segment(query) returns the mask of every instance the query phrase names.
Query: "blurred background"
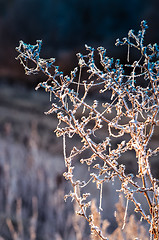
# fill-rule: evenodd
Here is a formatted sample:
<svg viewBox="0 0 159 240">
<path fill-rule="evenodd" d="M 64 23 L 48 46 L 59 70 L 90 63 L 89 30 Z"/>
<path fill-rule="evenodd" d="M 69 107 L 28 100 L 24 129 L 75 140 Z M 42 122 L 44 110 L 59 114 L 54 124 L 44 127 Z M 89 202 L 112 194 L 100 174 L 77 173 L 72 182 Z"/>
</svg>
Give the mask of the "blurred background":
<svg viewBox="0 0 159 240">
<path fill-rule="evenodd" d="M 64 195 L 70 191 L 70 187 L 63 178 L 62 174 L 65 169 L 63 161 L 62 140 L 55 137 L 54 131 L 57 123 L 55 116 L 45 116 L 43 112 L 49 110 L 49 96 L 41 91 L 35 92 L 34 88 L 39 81 L 43 80 L 43 76 L 25 76 L 23 67 L 14 58 L 18 55 L 15 49 L 19 44 L 19 40 L 23 40 L 26 43 L 35 44 L 37 39 L 43 40 L 41 56 L 45 58 L 55 57 L 60 68 L 67 75 L 77 64 L 76 53 L 85 51 L 84 46 L 85 42 L 93 47 L 104 46 L 108 51 L 108 55 L 126 61 L 126 53 L 127 49 L 120 47 L 115 47 L 114 43 L 117 38 L 121 38 L 127 36 L 128 30 L 133 29 L 137 31 L 140 27 L 140 22 L 145 19 L 148 23 L 149 27 L 147 31 L 146 41 L 152 43 L 159 42 L 159 1 L 155 0 L 41 0 L 0 0 L 0 237 L 3 239 L 41 239 L 72 240 L 89 239 L 89 231 L 82 221 L 82 227 L 76 218 L 73 213 L 73 207 L 76 208 L 69 200 L 65 204 L 63 200 Z M 107 185 L 105 199 L 105 216 L 111 223 L 109 229 L 110 233 L 116 226 L 113 215 L 116 198 L 115 190 Z M 84 233 L 80 230 L 82 236 L 80 239 L 77 229 L 83 229 Z M 130 159 L 129 167 L 134 168 L 133 162 Z M 154 139 L 154 145 L 157 145 L 158 135 Z M 157 167 L 154 173 L 158 176 Z"/>
</svg>

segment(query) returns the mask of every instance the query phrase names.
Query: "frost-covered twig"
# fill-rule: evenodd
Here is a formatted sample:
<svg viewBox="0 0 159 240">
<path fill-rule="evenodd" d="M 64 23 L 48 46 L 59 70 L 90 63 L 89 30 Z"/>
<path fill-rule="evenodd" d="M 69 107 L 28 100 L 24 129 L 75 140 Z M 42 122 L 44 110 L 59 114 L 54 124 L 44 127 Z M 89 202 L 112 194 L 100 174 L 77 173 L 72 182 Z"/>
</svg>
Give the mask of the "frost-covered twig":
<svg viewBox="0 0 159 240">
<path fill-rule="evenodd" d="M 92 217 L 87 210 L 91 205 L 91 197 L 89 193 L 81 192 L 87 184 L 80 179 L 75 179 L 73 171 L 75 167 L 72 160 L 89 149 L 91 155 L 80 159 L 81 164 L 85 164 L 91 167 L 88 173 L 90 179 L 96 183 L 96 187 L 101 190 L 102 195 L 103 184 L 118 177 L 121 182 L 121 187 L 120 191 L 124 193 L 127 201 L 132 201 L 135 206 L 135 211 L 140 213 L 143 217 L 150 225 L 150 230 L 154 240 L 159 238 L 158 229 L 159 220 L 158 215 L 159 188 L 156 180 L 152 175 L 150 165 L 150 157 L 154 154 L 158 154 L 158 148 L 154 150 L 147 147 L 155 130 L 155 126 L 159 125 L 158 113 L 159 109 L 159 103 L 158 99 L 159 95 L 159 50 L 157 44 L 144 46 L 144 38 L 147 27 L 146 21 L 141 21 L 141 29 L 136 35 L 133 30 L 129 31 L 128 36 L 121 41 L 118 39 L 115 45 L 128 45 L 128 52 L 131 48 L 136 48 L 140 54 L 139 60 L 130 63 L 130 52 L 128 54 L 128 64 L 122 65 L 118 59 L 116 61 L 106 55 L 106 50 L 102 47 L 97 48 L 100 58 L 100 62 L 103 70 L 99 69 L 95 63 L 94 58 L 94 48 L 90 47 L 86 45 L 87 54 L 82 56 L 81 52 L 77 54 L 79 67 L 75 68 L 70 74 L 65 76 L 55 64 L 55 58 L 46 59 L 40 58 L 41 41 L 37 41 L 36 45 L 28 45 L 21 41 L 17 50 L 19 54 L 17 58 L 23 66 L 26 74 L 35 74 L 41 71 L 47 76 L 47 81 L 38 84 L 37 88 L 42 87 L 48 92 L 52 94 L 52 105 L 50 110 L 46 114 L 56 113 L 59 122 L 57 126 L 56 133 L 57 137 L 63 136 L 64 144 L 64 157 L 67 170 L 64 174 L 65 179 L 70 181 L 73 187 L 73 191 L 65 197 L 69 196 L 78 203 L 80 209 L 77 213 L 85 218 L 89 223 L 91 227 L 91 231 L 96 233 L 101 239 L 106 239 L 103 235 L 99 226 L 95 226 Z M 125 152 L 135 150 L 138 167 L 138 172 L 136 175 L 138 182 L 136 182 L 132 174 L 126 174 L 124 165 L 117 162 Z M 66 157 L 65 141 L 69 138 L 73 138 L 77 134 L 81 140 L 81 147 L 74 146 L 71 152 Z M 137 193 L 145 196 L 149 209 L 149 214 L 145 213 L 142 203 L 138 202 L 135 197 Z M 92 103 L 88 98 L 90 89 L 95 92 L 94 96 L 98 98 L 101 94 L 105 100 L 103 103 L 96 99 Z M 88 76 L 87 80 L 82 81 L 81 76 L 83 68 L 87 70 Z M 105 132 L 105 137 L 99 142 L 97 135 L 101 130 Z M 113 147 L 113 139 L 117 137 L 120 142 L 117 147 Z M 28 68 L 27 61 L 31 61 L 35 64 L 35 68 Z M 128 67 L 130 74 L 124 74 Z M 150 192 L 153 192 L 153 200 L 151 199 Z M 100 208 L 102 208 L 101 204 L 100 200 Z"/>
</svg>

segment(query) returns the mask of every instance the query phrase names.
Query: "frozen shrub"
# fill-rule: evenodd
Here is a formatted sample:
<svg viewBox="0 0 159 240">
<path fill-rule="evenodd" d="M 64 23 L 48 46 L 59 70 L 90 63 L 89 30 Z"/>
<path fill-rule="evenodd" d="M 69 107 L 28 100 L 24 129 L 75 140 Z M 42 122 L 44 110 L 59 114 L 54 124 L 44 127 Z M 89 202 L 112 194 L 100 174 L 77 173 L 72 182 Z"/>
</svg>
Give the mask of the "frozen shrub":
<svg viewBox="0 0 159 240">
<path fill-rule="evenodd" d="M 88 170 L 89 182 L 92 181 L 100 191 L 100 196 L 99 211 L 102 211 L 102 194 L 103 184 L 116 178 L 119 178 L 121 185 L 120 192 L 124 193 L 127 203 L 127 207 L 129 201 L 133 202 L 135 207 L 134 211 L 140 214 L 143 219 L 149 224 L 151 239 L 159 239 L 158 226 L 159 222 L 158 211 L 159 191 L 158 180 L 153 177 L 150 165 L 150 160 L 152 156 L 158 154 L 159 148 L 153 149 L 149 145 L 151 138 L 159 123 L 158 117 L 159 105 L 159 50 L 157 44 L 153 44 L 144 45 L 144 38 L 147 27 L 146 21 L 141 21 L 141 28 L 136 35 L 132 29 L 128 33 L 128 37 L 116 41 L 116 45 L 124 45 L 128 46 L 127 64 L 122 65 L 119 59 L 115 60 L 107 56 L 106 51 L 102 46 L 97 49 L 99 54 L 101 67 L 97 67 L 94 58 L 95 49 L 86 45 L 87 54 L 83 55 L 78 52 L 78 66 L 71 72 L 70 76 L 65 76 L 55 64 L 55 58 L 46 59 L 40 58 L 40 53 L 42 41 L 37 41 L 36 45 L 25 44 L 22 40 L 17 48 L 19 55 L 17 58 L 23 66 L 26 74 L 38 74 L 41 70 L 47 78 L 47 80 L 38 84 L 37 89 L 41 87 L 50 93 L 51 108 L 46 114 L 56 113 L 58 121 L 56 132 L 57 137 L 63 136 L 64 159 L 67 170 L 63 175 L 72 185 L 72 191 L 65 198 L 70 197 L 75 200 L 79 207 L 77 214 L 85 218 L 89 223 L 92 234 L 102 239 L 108 239 L 103 234 L 101 228 L 96 222 L 90 208 L 93 208 L 91 194 L 83 190 L 87 183 L 82 180 L 83 176 L 79 179 L 75 178 L 74 173 L 74 158 L 80 157 L 80 163 L 88 166 Z M 129 151 L 134 151 L 136 155 L 136 160 L 138 167 L 138 171 L 136 175 L 126 173 L 125 166 L 117 161 L 122 159 L 122 155 Z M 78 146 L 74 146 L 69 154 L 67 150 L 67 140 L 78 136 L 80 140 Z M 131 63 L 129 59 L 133 47 L 138 51 L 139 58 Z M 145 211 L 143 204 L 138 200 L 140 195 L 144 195 L 148 206 L 149 212 Z M 88 97 L 91 90 L 95 97 L 94 102 Z M 114 148 L 113 139 L 118 139 L 118 144 Z M 83 71 L 88 80 L 81 80 Z M 104 103 L 97 101 L 102 94 Z M 105 136 L 100 139 L 100 135 L 101 129 Z M 29 67 L 30 62 L 34 63 L 36 67 Z M 88 153 L 85 158 L 84 152 Z"/>
</svg>

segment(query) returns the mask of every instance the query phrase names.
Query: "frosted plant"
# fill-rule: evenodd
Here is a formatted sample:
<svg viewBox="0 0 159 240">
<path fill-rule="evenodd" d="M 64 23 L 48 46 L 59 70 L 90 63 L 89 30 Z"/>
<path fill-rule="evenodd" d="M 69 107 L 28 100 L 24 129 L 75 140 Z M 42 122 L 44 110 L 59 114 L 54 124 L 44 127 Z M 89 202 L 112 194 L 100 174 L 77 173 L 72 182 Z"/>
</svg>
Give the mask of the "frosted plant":
<svg viewBox="0 0 159 240">
<path fill-rule="evenodd" d="M 57 137 L 63 136 L 64 150 L 64 159 L 67 170 L 63 175 L 72 185 L 72 191 L 65 198 L 70 197 L 77 202 L 79 209 L 76 213 L 82 216 L 88 221 L 92 233 L 103 239 L 107 239 L 103 234 L 100 227 L 94 224 L 93 215 L 90 214 L 91 198 L 91 194 L 84 191 L 85 182 L 74 177 L 74 159 L 80 156 L 87 156 L 82 153 L 86 152 L 90 154 L 87 158 L 81 157 L 80 163 L 88 165 L 90 180 L 96 183 L 96 187 L 100 189 L 102 197 L 103 184 L 116 178 L 120 179 L 121 185 L 120 192 L 123 192 L 127 200 L 133 202 L 135 207 L 134 211 L 140 213 L 143 219 L 148 222 L 151 239 L 159 239 L 159 219 L 158 212 L 159 192 L 158 181 L 153 176 L 151 171 L 150 162 L 151 157 L 159 152 L 159 148 L 153 149 L 149 148 L 149 143 L 154 132 L 159 124 L 158 116 L 159 106 L 159 60 L 158 62 L 159 53 L 158 44 L 144 46 L 144 38 L 147 27 L 146 22 L 142 20 L 140 29 L 136 35 L 132 29 L 128 33 L 128 37 L 116 41 L 116 45 L 126 45 L 128 49 L 127 64 L 122 65 L 118 59 L 114 60 L 106 55 L 106 50 L 102 47 L 96 48 L 99 54 L 101 67 L 97 67 L 94 58 L 95 49 L 86 45 L 87 54 L 83 55 L 81 53 L 77 53 L 78 65 L 69 75 L 64 76 L 63 72 L 59 72 L 59 67 L 55 65 L 55 58 L 46 59 L 40 58 L 40 53 L 42 41 L 38 41 L 35 45 L 26 44 L 20 40 L 20 46 L 16 48 L 19 53 L 17 58 L 23 66 L 26 74 L 36 74 L 42 71 L 48 80 L 38 84 L 36 90 L 41 87 L 50 93 L 52 104 L 50 110 L 46 114 L 56 113 L 58 121 L 56 132 Z M 125 166 L 118 161 L 126 151 L 135 151 L 138 168 L 138 172 L 135 176 L 125 173 Z M 74 138 L 76 134 L 81 140 L 80 147 L 74 146 L 69 155 L 65 146 L 68 138 Z M 130 50 L 137 49 L 140 58 L 130 64 L 129 58 Z M 135 197 L 139 195 L 144 195 L 149 209 L 148 214 L 141 203 Z M 103 95 L 104 102 L 98 101 L 94 99 L 93 103 L 89 97 L 90 89 L 98 99 Z M 105 132 L 105 136 L 99 143 L 99 131 Z M 113 141 L 116 137 L 119 143 L 117 147 L 113 147 Z M 29 61 L 33 62 L 36 66 L 32 68 L 27 65 Z M 87 80 L 81 80 L 83 71 L 87 76 Z M 100 199 L 100 210 L 102 207 L 102 199 Z"/>
</svg>

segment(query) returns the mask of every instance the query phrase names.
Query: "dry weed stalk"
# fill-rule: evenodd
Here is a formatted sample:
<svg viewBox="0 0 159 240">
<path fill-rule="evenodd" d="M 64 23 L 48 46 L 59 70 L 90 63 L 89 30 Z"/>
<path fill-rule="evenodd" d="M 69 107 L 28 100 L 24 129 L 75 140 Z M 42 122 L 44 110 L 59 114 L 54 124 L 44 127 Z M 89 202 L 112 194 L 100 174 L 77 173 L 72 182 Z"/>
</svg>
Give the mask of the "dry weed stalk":
<svg viewBox="0 0 159 240">
<path fill-rule="evenodd" d="M 40 58 L 40 53 L 42 41 L 37 41 L 36 45 L 25 44 L 22 40 L 17 48 L 19 55 L 17 58 L 23 66 L 27 75 L 43 72 L 47 80 L 38 84 L 36 90 L 41 87 L 51 94 L 52 107 L 46 114 L 56 113 L 59 121 L 56 131 L 57 137 L 63 136 L 65 164 L 68 171 L 64 173 L 64 177 L 71 182 L 73 189 L 65 198 L 70 197 L 78 203 L 80 209 L 77 213 L 85 218 L 88 222 L 92 231 L 102 239 L 108 239 L 103 236 L 101 229 L 95 224 L 89 209 L 91 205 L 90 194 L 86 192 L 79 194 L 78 188 L 81 189 L 85 184 L 81 179 L 77 180 L 74 177 L 74 164 L 73 159 L 89 149 L 91 152 L 89 159 L 82 158 L 80 162 L 89 166 L 91 180 L 96 183 L 97 188 L 102 190 L 103 184 L 118 177 L 121 182 L 121 187 L 120 191 L 124 193 L 128 201 L 132 201 L 135 206 L 134 211 L 140 213 L 144 220 L 150 224 L 151 239 L 159 239 L 159 222 L 158 211 L 159 191 L 158 182 L 152 175 L 150 164 L 150 158 L 158 153 L 159 148 L 155 149 L 149 148 L 149 143 L 156 127 L 159 125 L 158 115 L 159 107 L 159 63 L 158 59 L 159 53 L 158 44 L 144 46 L 144 38 L 147 27 L 146 22 L 142 20 L 141 25 L 141 29 L 136 35 L 133 30 L 128 31 L 128 36 L 121 41 L 117 39 L 116 45 L 124 45 L 128 46 L 128 64 L 122 65 L 118 59 L 115 61 L 106 55 L 106 51 L 102 46 L 97 49 L 99 54 L 101 66 L 99 69 L 94 60 L 95 49 L 86 45 L 87 54 L 82 56 L 81 52 L 77 54 L 79 67 L 75 68 L 70 75 L 64 76 L 63 72 L 59 72 L 59 67 L 55 65 L 55 58 L 46 59 Z M 118 159 L 126 152 L 131 150 L 135 151 L 138 166 L 137 183 L 133 174 L 126 174 L 124 165 L 118 163 Z M 74 146 L 69 156 L 65 146 L 66 142 L 66 138 L 73 138 L 77 134 L 81 140 L 81 144 L 80 148 Z M 101 104 L 95 98 L 94 102 L 90 103 L 89 95 L 90 89 L 97 92 L 96 96 L 111 96 Z M 146 213 L 141 203 L 135 198 L 139 194 L 144 195 L 149 207 L 149 213 Z M 129 61 L 129 55 L 132 48 L 137 49 L 140 55 L 138 60 L 131 63 Z M 102 128 L 105 133 L 105 138 L 99 142 L 98 134 Z M 82 69 L 87 71 L 87 80 L 81 81 Z M 115 137 L 120 142 L 116 148 L 113 148 L 112 142 Z M 35 67 L 29 67 L 29 61 L 35 64 Z"/>
<path fill-rule="evenodd" d="M 144 240 L 142 239 L 148 240 L 148 238 L 146 235 L 146 231 L 144 227 L 137 221 L 135 219 L 134 215 L 130 215 L 130 217 L 127 217 L 127 222 L 125 227 L 123 229 L 123 223 L 125 212 L 124 202 L 123 195 L 120 195 L 119 200 L 115 205 L 116 205 L 116 218 L 118 227 L 115 230 L 112 234 L 109 234 L 108 232 L 108 228 L 110 224 L 108 221 L 109 220 L 101 220 L 101 217 L 97 207 L 95 199 L 92 200 L 91 210 L 91 214 L 93 215 L 94 222 L 96 226 L 101 227 L 103 234 L 108 237 L 109 240 L 124 240 L 122 239 L 131 240 Z M 91 234 L 91 239 L 94 240 L 98 240 L 101 238 L 95 234 Z"/>
<path fill-rule="evenodd" d="M 23 228 L 24 228 L 22 216 L 22 202 L 20 198 L 18 198 L 16 204 L 16 215 L 17 227 L 17 231 L 14 225 L 12 220 L 9 218 L 6 219 L 6 222 L 10 233 L 13 240 L 25 239 L 24 238 L 24 233 Z M 36 238 L 37 227 L 38 213 L 37 205 L 38 205 L 37 199 L 38 198 L 34 197 L 32 199 L 32 204 L 33 212 L 32 216 L 30 220 L 30 234 L 29 239 L 31 240 L 35 240 Z"/>
</svg>

